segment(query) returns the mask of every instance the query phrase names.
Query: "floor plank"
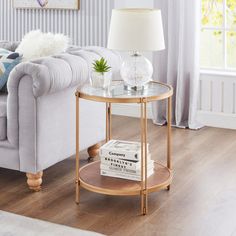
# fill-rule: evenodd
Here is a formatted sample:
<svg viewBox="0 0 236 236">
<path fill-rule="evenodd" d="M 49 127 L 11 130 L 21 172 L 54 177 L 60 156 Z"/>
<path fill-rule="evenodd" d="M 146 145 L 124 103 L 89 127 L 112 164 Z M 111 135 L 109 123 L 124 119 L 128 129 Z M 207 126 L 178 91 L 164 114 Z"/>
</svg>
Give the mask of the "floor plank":
<svg viewBox="0 0 236 236">
<path fill-rule="evenodd" d="M 149 212 L 147 216 L 139 216 L 140 197 L 124 197 L 106 196 L 81 190 L 81 203 L 78 207 L 74 202 L 75 193 L 74 182 L 75 159 L 72 157 L 50 168 L 44 172 L 44 179 L 43 190 L 38 193 L 32 193 L 27 188 L 25 174 L 0 168 L 0 209 L 18 214 L 66 225 L 95 231 L 108 235 L 182 235 L 236 235 L 236 160 L 235 156 L 236 150 L 236 131 L 213 128 L 204 128 L 198 131 L 194 131 L 186 129 L 173 129 L 173 156 L 174 180 L 169 192 L 165 190 L 149 195 Z M 162 163 L 166 163 L 166 127 L 158 127 L 150 121 L 148 128 L 149 134 L 148 138 L 153 159 L 158 160 Z M 134 140 L 139 140 L 139 119 L 124 117 L 113 117 L 113 133 L 115 138 Z M 81 164 L 85 164 L 87 156 L 86 152 L 82 152 Z"/>
</svg>

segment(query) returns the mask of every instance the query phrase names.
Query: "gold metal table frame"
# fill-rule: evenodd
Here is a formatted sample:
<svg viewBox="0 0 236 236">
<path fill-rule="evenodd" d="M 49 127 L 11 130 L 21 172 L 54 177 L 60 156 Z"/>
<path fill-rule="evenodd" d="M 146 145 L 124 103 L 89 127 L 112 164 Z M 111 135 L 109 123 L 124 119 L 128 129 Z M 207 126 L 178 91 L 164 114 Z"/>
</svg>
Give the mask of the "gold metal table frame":
<svg viewBox="0 0 236 236">
<path fill-rule="evenodd" d="M 103 194 L 124 196 L 127 195 L 140 195 L 141 199 L 141 214 L 146 215 L 148 211 L 148 194 L 166 188 L 169 190 L 173 175 L 172 172 L 172 168 L 171 155 L 172 151 L 171 128 L 171 118 L 173 88 L 171 86 L 158 82 L 152 81 L 149 83 L 155 83 L 168 88 L 167 92 L 153 96 L 130 97 L 105 97 L 88 94 L 78 89 L 76 92 L 76 163 L 76 203 L 79 204 L 80 200 L 80 187 L 87 189 L 87 190 Z M 111 125 L 111 113 L 112 103 L 136 103 L 140 104 L 140 121 L 141 133 L 140 138 L 141 144 L 141 182 L 102 176 L 99 173 L 100 161 L 96 161 L 88 164 L 81 168 L 79 162 L 79 100 L 80 98 L 93 101 L 106 103 L 106 142 L 112 138 Z M 147 157 L 148 153 L 147 142 L 147 103 L 155 101 L 165 100 L 166 98 L 168 100 L 167 111 L 168 116 L 167 125 L 167 162 L 166 166 L 155 162 L 155 171 L 152 177 L 147 178 Z"/>
</svg>

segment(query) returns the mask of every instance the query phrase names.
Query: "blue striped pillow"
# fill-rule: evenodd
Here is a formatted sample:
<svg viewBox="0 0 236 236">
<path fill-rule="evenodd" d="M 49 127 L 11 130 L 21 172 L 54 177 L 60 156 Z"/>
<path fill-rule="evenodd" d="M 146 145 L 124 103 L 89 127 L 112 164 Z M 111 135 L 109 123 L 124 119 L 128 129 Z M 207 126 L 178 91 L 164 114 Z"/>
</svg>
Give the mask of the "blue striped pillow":
<svg viewBox="0 0 236 236">
<path fill-rule="evenodd" d="M 21 62 L 22 56 L 17 53 L 9 51 L 5 49 L 0 48 L 0 91 L 2 92 L 6 92 L 6 86 L 8 79 L 10 73 L 15 66 Z"/>
</svg>

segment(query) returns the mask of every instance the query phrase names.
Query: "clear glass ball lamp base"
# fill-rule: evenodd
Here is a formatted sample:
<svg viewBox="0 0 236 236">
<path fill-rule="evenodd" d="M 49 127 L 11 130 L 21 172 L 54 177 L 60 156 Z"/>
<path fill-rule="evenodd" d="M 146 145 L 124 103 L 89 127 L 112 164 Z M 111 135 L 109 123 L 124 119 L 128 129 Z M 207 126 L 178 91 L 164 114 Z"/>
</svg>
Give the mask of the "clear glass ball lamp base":
<svg viewBox="0 0 236 236">
<path fill-rule="evenodd" d="M 153 67 L 151 63 L 148 59 L 137 52 L 135 52 L 126 59 L 124 61 L 121 67 L 121 76 L 125 83 L 132 88 L 133 87 L 137 89 L 137 88 L 141 88 L 151 80 L 153 73 Z"/>
</svg>

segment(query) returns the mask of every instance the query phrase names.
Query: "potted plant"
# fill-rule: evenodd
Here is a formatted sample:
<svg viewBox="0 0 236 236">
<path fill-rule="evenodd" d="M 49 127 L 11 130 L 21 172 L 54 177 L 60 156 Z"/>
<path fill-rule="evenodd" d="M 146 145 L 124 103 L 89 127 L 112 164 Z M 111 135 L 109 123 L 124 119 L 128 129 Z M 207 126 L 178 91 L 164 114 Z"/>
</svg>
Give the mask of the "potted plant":
<svg viewBox="0 0 236 236">
<path fill-rule="evenodd" d="M 95 60 L 93 64 L 93 69 L 91 77 L 91 84 L 92 86 L 97 88 L 101 88 L 105 89 L 105 88 L 109 87 L 112 79 L 111 67 L 108 65 L 106 60 L 103 57 L 99 60 Z"/>
</svg>

